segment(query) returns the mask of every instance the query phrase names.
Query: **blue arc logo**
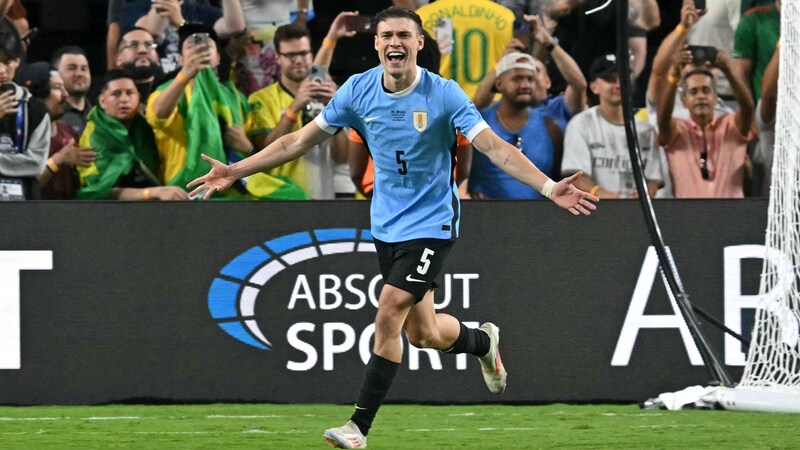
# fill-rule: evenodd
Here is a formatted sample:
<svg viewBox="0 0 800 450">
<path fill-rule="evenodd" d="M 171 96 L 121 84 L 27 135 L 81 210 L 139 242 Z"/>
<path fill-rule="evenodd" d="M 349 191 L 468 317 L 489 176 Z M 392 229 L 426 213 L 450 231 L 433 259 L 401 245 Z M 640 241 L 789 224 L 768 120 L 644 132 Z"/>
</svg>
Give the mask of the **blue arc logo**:
<svg viewBox="0 0 800 450">
<path fill-rule="evenodd" d="M 267 282 L 282 271 L 296 264 L 315 258 L 336 254 L 366 252 L 375 253 L 375 248 L 370 230 L 351 228 L 332 228 L 300 232 L 281 236 L 249 249 L 237 256 L 221 269 L 218 276 L 212 282 L 208 296 L 208 306 L 212 317 L 225 332 L 241 342 L 263 350 L 270 350 L 273 346 L 259 327 L 255 319 L 255 301 Z"/>
</svg>

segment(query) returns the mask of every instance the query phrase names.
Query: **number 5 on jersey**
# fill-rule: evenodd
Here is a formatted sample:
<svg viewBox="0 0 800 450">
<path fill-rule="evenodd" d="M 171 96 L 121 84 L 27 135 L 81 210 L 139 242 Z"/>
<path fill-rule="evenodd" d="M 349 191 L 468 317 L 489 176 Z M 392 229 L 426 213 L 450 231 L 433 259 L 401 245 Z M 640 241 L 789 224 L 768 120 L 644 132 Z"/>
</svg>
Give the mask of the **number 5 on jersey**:
<svg viewBox="0 0 800 450">
<path fill-rule="evenodd" d="M 407 161 L 402 158 L 405 152 L 405 151 L 401 150 L 397 150 L 396 153 L 396 158 L 397 162 L 400 166 L 398 169 L 398 173 L 402 175 L 406 175 L 408 172 Z"/>
</svg>

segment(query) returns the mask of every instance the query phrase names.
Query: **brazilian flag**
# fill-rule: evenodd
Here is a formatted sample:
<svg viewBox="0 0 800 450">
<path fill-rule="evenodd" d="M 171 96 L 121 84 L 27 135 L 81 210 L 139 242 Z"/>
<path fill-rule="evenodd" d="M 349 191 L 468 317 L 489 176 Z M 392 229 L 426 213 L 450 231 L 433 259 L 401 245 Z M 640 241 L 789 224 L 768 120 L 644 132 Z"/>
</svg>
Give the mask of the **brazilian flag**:
<svg viewBox="0 0 800 450">
<path fill-rule="evenodd" d="M 184 128 L 187 139 L 186 161 L 182 170 L 165 184 L 184 187 L 191 181 L 206 174 L 211 167 L 200 158 L 201 153 L 223 162 L 239 159 L 236 154 L 227 154 L 224 147 L 222 133 L 219 125 L 220 121 L 229 126 L 243 126 L 246 117 L 248 105 L 245 96 L 230 85 L 221 84 L 212 70 L 208 68 L 199 71 L 194 80 L 190 102 L 183 96 L 178 105 L 179 113 L 184 118 Z M 305 191 L 288 178 L 272 176 L 264 173 L 259 173 L 242 180 L 248 193 L 242 195 L 230 188 L 224 195 L 229 198 L 243 198 L 301 200 L 310 198 Z M 170 82 L 160 85 L 158 90 L 163 90 Z"/>
<path fill-rule="evenodd" d="M 82 186 L 76 194 L 77 199 L 109 199 L 113 188 L 117 185 L 118 180 L 129 173 L 138 164 L 141 170 L 151 181 L 153 185 L 159 185 L 157 178 L 159 160 L 152 129 L 143 117 L 137 113 L 129 126 L 104 112 L 99 106 L 95 106 L 88 115 L 88 121 L 80 140 L 80 146 L 93 147 L 97 153 L 96 160 L 89 167 L 78 167 Z"/>
</svg>

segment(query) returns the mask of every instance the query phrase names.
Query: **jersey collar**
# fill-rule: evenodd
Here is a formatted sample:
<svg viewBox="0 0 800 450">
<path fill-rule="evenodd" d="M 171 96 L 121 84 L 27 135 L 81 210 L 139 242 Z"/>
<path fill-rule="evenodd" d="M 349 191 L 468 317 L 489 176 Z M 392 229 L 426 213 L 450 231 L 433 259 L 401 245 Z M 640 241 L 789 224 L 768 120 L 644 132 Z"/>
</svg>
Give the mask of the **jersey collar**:
<svg viewBox="0 0 800 450">
<path fill-rule="evenodd" d="M 415 78 L 410 85 L 406 88 L 402 90 L 395 93 L 392 93 L 384 91 L 388 96 L 394 98 L 403 97 L 413 92 L 420 82 L 422 73 L 422 68 L 416 65 L 416 74 Z"/>
</svg>

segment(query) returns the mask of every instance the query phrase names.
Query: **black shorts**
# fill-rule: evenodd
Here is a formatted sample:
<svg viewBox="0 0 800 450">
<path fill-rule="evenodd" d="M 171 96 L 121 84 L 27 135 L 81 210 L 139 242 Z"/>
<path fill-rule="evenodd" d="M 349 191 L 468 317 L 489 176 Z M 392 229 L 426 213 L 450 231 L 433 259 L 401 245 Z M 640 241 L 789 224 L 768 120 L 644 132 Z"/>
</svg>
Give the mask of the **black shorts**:
<svg viewBox="0 0 800 450">
<path fill-rule="evenodd" d="M 440 273 L 448 254 L 455 241 L 439 239 L 418 239 L 395 243 L 388 243 L 375 239 L 374 241 L 378 256 L 381 273 L 385 283 L 413 294 L 419 303 L 428 290 L 439 287 Z"/>
</svg>

